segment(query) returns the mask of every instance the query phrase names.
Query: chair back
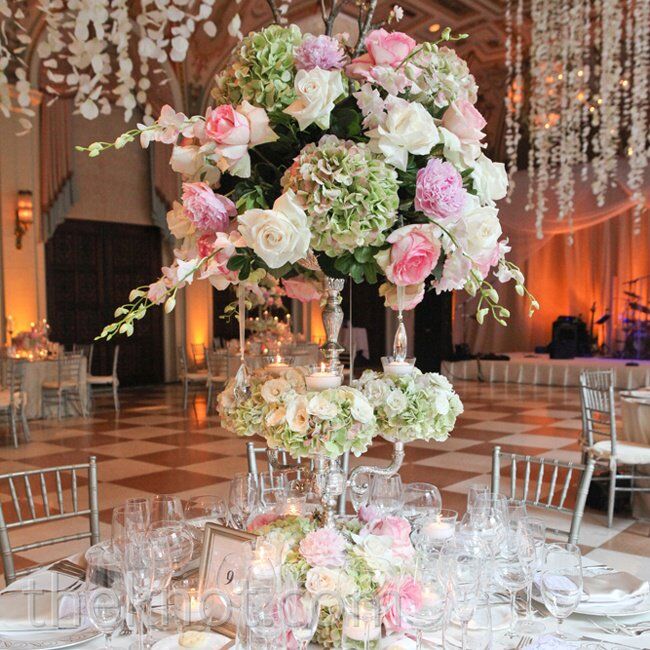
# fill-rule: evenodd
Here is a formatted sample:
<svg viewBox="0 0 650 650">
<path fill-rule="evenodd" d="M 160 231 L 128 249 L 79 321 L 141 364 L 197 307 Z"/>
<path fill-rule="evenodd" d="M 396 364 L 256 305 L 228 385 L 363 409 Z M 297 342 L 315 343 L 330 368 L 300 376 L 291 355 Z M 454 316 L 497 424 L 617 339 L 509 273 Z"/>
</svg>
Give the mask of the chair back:
<svg viewBox="0 0 650 650">
<path fill-rule="evenodd" d="M 495 446 L 493 452 L 492 477 L 491 493 L 496 494 L 502 491 L 510 498 L 522 501 L 529 506 L 571 515 L 571 525 L 569 531 L 549 529 L 556 534 L 567 536 L 569 542 L 577 544 L 587 496 L 594 468 L 595 460 L 590 457 L 585 465 L 559 461 L 554 459 L 527 456 L 515 454 L 502 454 L 499 446 Z M 500 490 L 501 468 L 506 464 L 510 467 L 510 491 Z M 573 507 L 570 506 L 574 493 L 572 487 L 577 481 L 577 490 Z"/>
<path fill-rule="evenodd" d="M 191 344 L 192 355 L 193 363 L 193 369 L 198 370 L 205 369 L 207 360 L 206 358 L 204 344 Z"/>
<path fill-rule="evenodd" d="M 58 360 L 58 380 L 59 386 L 65 382 L 73 382 L 78 385 L 80 384 L 80 377 L 82 364 L 85 358 L 82 354 L 72 352 L 61 355 Z"/>
<path fill-rule="evenodd" d="M 120 345 L 119 344 L 114 347 L 113 355 L 112 372 L 112 377 L 117 380 L 117 371 L 119 356 Z"/>
<path fill-rule="evenodd" d="M 14 410 L 18 407 L 24 405 L 26 398 L 26 393 L 24 384 L 25 368 L 26 362 L 9 358 L 6 368 L 6 385 L 9 392 L 9 399 L 10 409 Z"/>
<path fill-rule="evenodd" d="M 582 371 L 580 375 L 580 387 L 582 422 L 583 429 L 581 443 L 588 449 L 601 439 L 609 439 L 611 443 L 611 451 L 612 457 L 616 457 L 616 439 L 615 398 L 614 393 L 615 375 L 613 370 L 601 370 L 597 371 Z"/>
<path fill-rule="evenodd" d="M 210 350 L 206 348 L 205 351 L 205 357 L 208 373 L 208 378 L 211 379 L 215 378 L 224 379 L 228 376 L 228 362 L 226 350 Z"/>
<path fill-rule="evenodd" d="M 26 551 L 71 541 L 89 538 L 91 546 L 99 542 L 99 522 L 98 489 L 96 458 L 92 455 L 87 463 L 18 472 L 0 475 L 0 490 L 11 498 L 0 504 L 0 546 L 6 583 L 8 585 L 18 577 L 26 574 L 39 567 L 32 567 L 15 571 L 14 554 Z M 13 546 L 10 541 L 10 531 L 54 521 L 59 521 L 82 516 L 89 516 L 89 531 L 76 533 Z M 88 495 L 86 504 L 80 500 L 79 482 L 86 475 Z"/>
<path fill-rule="evenodd" d="M 88 344 L 73 344 L 73 353 L 82 354 L 87 360 L 87 370 L 88 374 L 92 374 L 92 365 L 94 350 L 94 343 Z"/>
<path fill-rule="evenodd" d="M 187 357 L 186 352 L 184 346 L 177 346 L 177 352 L 178 374 L 181 380 L 186 376 L 188 371 L 187 364 Z"/>
</svg>

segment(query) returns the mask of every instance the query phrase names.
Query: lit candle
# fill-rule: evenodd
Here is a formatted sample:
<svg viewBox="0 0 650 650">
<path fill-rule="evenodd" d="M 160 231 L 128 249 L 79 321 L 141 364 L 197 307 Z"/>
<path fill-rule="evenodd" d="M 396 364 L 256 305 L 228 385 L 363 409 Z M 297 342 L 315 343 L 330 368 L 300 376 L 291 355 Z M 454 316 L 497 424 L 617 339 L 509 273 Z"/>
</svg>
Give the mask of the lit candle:
<svg viewBox="0 0 650 650">
<path fill-rule="evenodd" d="M 194 623 L 201 621 L 204 617 L 203 609 L 200 595 L 198 589 L 192 588 L 187 591 L 188 599 L 183 598 L 183 602 L 178 612 L 179 617 L 185 622 Z"/>
<path fill-rule="evenodd" d="M 352 612 L 345 615 L 342 633 L 344 637 L 356 641 L 375 640 L 380 638 L 381 634 L 381 625 L 378 617 L 372 607 L 362 603 L 359 605 L 358 612 Z"/>
<path fill-rule="evenodd" d="M 342 382 L 342 378 L 339 372 L 325 370 L 325 363 L 321 363 L 320 371 L 313 372 L 305 377 L 306 385 L 308 390 L 313 390 L 318 391 L 333 388 L 338 388 Z"/>
<path fill-rule="evenodd" d="M 273 374 L 280 375 L 289 368 L 289 364 L 283 360 L 283 357 L 279 354 L 277 354 L 274 360 L 266 366 Z"/>
<path fill-rule="evenodd" d="M 422 590 L 422 599 L 423 603 L 426 607 L 431 608 L 441 605 L 442 607 L 442 599 L 440 593 L 428 586 L 424 586 Z"/>
<path fill-rule="evenodd" d="M 454 535 L 455 531 L 455 524 L 450 522 L 433 520 L 429 522 L 423 527 L 423 531 L 426 537 L 430 540 L 442 541 L 448 539 Z"/>
<path fill-rule="evenodd" d="M 411 374 L 413 369 L 413 365 L 406 361 L 392 361 L 384 365 L 384 372 L 389 375 L 398 376 L 405 376 Z"/>
</svg>

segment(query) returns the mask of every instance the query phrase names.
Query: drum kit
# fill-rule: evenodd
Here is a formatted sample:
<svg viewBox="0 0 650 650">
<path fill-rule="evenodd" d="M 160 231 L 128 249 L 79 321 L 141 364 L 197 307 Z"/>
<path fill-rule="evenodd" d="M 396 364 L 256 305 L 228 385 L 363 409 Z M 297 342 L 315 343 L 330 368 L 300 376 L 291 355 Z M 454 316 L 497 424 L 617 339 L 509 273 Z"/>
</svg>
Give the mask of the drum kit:
<svg viewBox="0 0 650 650">
<path fill-rule="evenodd" d="M 644 299 L 642 295 L 631 289 L 635 288 L 631 286 L 624 293 L 626 305 L 622 320 L 624 337 L 624 345 L 623 354 L 624 358 L 645 359 L 650 359 L 650 305 Z"/>
</svg>

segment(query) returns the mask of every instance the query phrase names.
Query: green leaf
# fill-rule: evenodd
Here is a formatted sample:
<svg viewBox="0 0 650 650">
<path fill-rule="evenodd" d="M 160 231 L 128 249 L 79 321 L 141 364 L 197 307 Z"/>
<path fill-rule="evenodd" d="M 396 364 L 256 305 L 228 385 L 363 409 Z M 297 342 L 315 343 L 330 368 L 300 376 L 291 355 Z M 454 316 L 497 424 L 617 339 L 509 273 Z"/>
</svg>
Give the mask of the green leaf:
<svg viewBox="0 0 650 650">
<path fill-rule="evenodd" d="M 354 257 L 357 261 L 361 263 L 365 263 L 371 261 L 376 253 L 376 249 L 367 246 L 355 249 L 354 253 Z"/>
</svg>

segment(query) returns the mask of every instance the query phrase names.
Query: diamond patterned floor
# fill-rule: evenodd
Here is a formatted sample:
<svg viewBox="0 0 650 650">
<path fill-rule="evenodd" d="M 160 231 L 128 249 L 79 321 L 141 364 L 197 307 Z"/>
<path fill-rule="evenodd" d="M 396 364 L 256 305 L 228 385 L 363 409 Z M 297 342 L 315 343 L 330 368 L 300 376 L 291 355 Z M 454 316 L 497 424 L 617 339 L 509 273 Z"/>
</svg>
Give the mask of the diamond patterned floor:
<svg viewBox="0 0 650 650">
<path fill-rule="evenodd" d="M 220 427 L 218 416 L 206 415 L 205 394 L 196 393 L 187 412 L 182 411 L 182 394 L 178 385 L 121 391 L 122 411 L 117 418 L 108 397 L 97 397 L 94 415 L 86 420 L 80 418 L 31 422 L 32 442 L 14 450 L 6 441 L 0 452 L 0 473 L 82 461 L 92 454 L 97 456 L 99 467 L 102 536 L 110 534 L 110 510 L 129 496 L 143 496 L 159 493 L 177 493 L 184 497 L 209 493 L 224 494 L 231 475 L 246 468 L 245 443 Z M 455 385 L 467 408 L 451 438 L 444 443 L 416 443 L 407 447 L 406 461 L 401 473 L 405 481 L 427 481 L 435 483 L 442 490 L 444 507 L 464 510 L 466 490 L 472 483 L 489 481 L 493 444 L 500 444 L 504 451 L 546 456 L 563 460 L 579 460 L 577 441 L 580 424 L 579 400 L 576 390 L 556 387 L 460 382 Z M 587 512 L 581 536 L 583 549 L 596 559 L 629 570 L 650 579 L 650 524 L 618 516 L 612 529 L 605 527 L 603 513 Z M 84 547 L 83 541 L 61 548 L 26 551 L 17 558 L 16 565 L 22 567 L 71 553 Z M 366 455 L 380 463 L 390 455 L 390 445 L 378 441 Z M 56 524 L 56 535 L 62 535 L 78 529 L 79 522 L 72 520 Z M 13 534 L 14 544 L 30 541 L 34 533 L 26 531 Z M 6 503 L 10 496 L 0 493 L 0 502 Z"/>
</svg>

